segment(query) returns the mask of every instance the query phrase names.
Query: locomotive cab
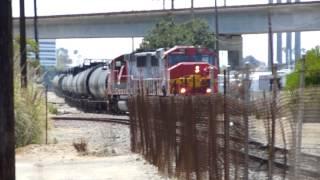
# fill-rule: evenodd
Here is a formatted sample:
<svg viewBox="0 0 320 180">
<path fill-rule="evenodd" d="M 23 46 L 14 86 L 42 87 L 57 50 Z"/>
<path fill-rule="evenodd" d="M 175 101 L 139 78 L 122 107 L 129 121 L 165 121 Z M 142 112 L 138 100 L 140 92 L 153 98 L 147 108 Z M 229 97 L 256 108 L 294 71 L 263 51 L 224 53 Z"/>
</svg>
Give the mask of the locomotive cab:
<svg viewBox="0 0 320 180">
<path fill-rule="evenodd" d="M 130 83 L 130 90 L 132 94 L 142 93 L 144 94 L 153 95 L 157 95 L 161 93 L 161 88 L 159 87 L 163 78 L 163 72 L 164 66 L 161 61 L 159 57 L 160 56 L 158 52 L 156 51 L 152 51 L 150 52 L 141 52 L 132 54 L 128 60 L 128 63 L 130 80 L 129 85 Z"/>
<path fill-rule="evenodd" d="M 170 94 L 177 95 L 179 94 L 184 95 L 207 94 L 216 93 L 218 90 L 217 80 L 218 70 L 215 66 L 215 55 L 212 51 L 207 48 L 203 48 L 190 46 L 177 46 L 170 49 L 164 53 L 163 62 L 164 60 L 167 70 L 166 75 L 166 79 L 168 88 L 167 90 Z"/>
</svg>

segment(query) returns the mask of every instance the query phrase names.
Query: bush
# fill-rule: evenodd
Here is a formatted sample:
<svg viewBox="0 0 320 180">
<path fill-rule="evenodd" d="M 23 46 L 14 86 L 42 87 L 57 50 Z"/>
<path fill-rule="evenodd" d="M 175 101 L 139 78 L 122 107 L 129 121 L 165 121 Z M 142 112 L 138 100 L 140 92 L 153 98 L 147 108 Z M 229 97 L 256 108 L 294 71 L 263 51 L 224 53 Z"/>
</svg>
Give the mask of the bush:
<svg viewBox="0 0 320 180">
<path fill-rule="evenodd" d="M 88 153 L 88 147 L 87 149 L 88 144 L 87 140 L 83 139 L 85 138 L 80 138 L 80 139 L 73 142 L 73 144 L 74 148 L 78 151 L 77 152 L 83 155 L 87 155 Z"/>
<path fill-rule="evenodd" d="M 42 139 L 42 130 L 44 126 L 45 114 L 45 103 L 43 90 L 38 86 L 30 80 L 38 73 L 35 73 L 39 67 L 34 65 L 28 64 L 28 75 L 29 83 L 27 88 L 23 89 L 20 85 L 20 78 L 21 76 L 20 71 L 19 60 L 19 56 L 18 38 L 16 38 L 14 42 L 14 52 L 15 56 L 14 67 L 14 100 L 15 110 L 14 108 L 15 116 L 15 127 L 16 147 L 20 147 L 29 144 L 40 143 Z M 35 44 L 31 39 L 26 42 L 28 43 L 27 48 L 28 52 L 36 51 L 37 48 Z"/>
<path fill-rule="evenodd" d="M 16 82 L 15 91 L 15 125 L 16 147 L 23 146 L 29 144 L 40 143 L 42 138 L 42 130 L 44 126 L 45 114 L 45 104 L 43 96 L 42 90 L 31 85 L 26 89 L 21 89 Z"/>
<path fill-rule="evenodd" d="M 53 114 L 57 115 L 58 113 L 58 109 L 52 104 L 48 104 L 48 111 L 52 114 Z"/>
<path fill-rule="evenodd" d="M 305 58 L 305 66 L 304 70 L 305 74 L 305 86 L 308 87 L 319 85 L 320 85 L 320 46 L 316 46 L 316 47 L 308 51 L 307 52 Z M 286 87 L 287 90 L 294 90 L 298 88 L 299 86 L 300 78 L 300 74 L 302 71 L 302 61 L 298 60 L 295 67 L 295 71 L 290 74 L 287 76 Z"/>
</svg>

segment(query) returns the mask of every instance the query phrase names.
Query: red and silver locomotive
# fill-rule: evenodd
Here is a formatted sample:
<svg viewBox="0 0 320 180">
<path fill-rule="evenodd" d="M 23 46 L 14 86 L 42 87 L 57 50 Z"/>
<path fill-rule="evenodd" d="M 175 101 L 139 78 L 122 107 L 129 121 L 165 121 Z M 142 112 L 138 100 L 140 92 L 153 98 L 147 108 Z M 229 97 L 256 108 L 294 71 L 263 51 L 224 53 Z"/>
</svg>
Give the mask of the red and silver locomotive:
<svg viewBox="0 0 320 180">
<path fill-rule="evenodd" d="M 129 95 L 139 94 L 168 96 L 179 95 L 195 95 L 216 93 L 218 90 L 217 76 L 218 78 L 218 70 L 215 65 L 216 57 L 213 51 L 206 48 L 195 47 L 191 46 L 176 46 L 167 50 L 163 49 L 159 49 L 155 51 L 138 52 L 122 55 L 112 60 L 108 65 L 105 63 L 93 63 L 79 67 L 75 67 L 61 73 L 53 78 L 53 84 L 57 92 L 63 95 L 69 103 L 85 110 L 100 110 L 118 113 L 127 111 L 127 99 Z"/>
</svg>

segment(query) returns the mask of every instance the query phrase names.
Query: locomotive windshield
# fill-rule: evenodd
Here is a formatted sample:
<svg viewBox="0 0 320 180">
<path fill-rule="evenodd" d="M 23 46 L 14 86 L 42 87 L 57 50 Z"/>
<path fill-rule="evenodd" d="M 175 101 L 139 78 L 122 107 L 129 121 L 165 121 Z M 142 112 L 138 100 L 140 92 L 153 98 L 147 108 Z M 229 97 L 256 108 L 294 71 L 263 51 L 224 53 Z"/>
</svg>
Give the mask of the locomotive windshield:
<svg viewBox="0 0 320 180">
<path fill-rule="evenodd" d="M 146 66 L 146 62 L 147 58 L 146 56 L 137 56 L 137 62 L 136 66 L 139 67 L 145 67 Z"/>
<path fill-rule="evenodd" d="M 155 56 L 151 56 L 151 66 L 155 67 L 153 66 L 159 66 L 159 62 L 157 57 Z"/>
<path fill-rule="evenodd" d="M 181 62 L 206 62 L 210 64 L 213 64 L 214 59 L 213 56 L 207 55 L 203 55 L 199 54 L 197 55 L 193 55 L 175 54 L 170 54 L 168 58 L 168 65 L 171 66 L 172 66 Z"/>
</svg>

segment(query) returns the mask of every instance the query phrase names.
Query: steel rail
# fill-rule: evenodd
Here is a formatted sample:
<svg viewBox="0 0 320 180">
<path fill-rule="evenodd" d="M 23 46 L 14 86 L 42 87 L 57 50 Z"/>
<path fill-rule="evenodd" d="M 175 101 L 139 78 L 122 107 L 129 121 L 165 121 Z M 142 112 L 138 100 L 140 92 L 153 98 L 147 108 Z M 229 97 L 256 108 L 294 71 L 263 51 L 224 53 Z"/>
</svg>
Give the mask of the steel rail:
<svg viewBox="0 0 320 180">
<path fill-rule="evenodd" d="M 130 123 L 129 119 L 112 118 L 102 117 L 85 117 L 71 116 L 65 117 L 67 116 L 54 116 L 49 119 L 51 119 L 57 121 L 82 121 L 97 122 L 110 123 L 114 123 L 126 125 L 130 125 Z"/>
</svg>

